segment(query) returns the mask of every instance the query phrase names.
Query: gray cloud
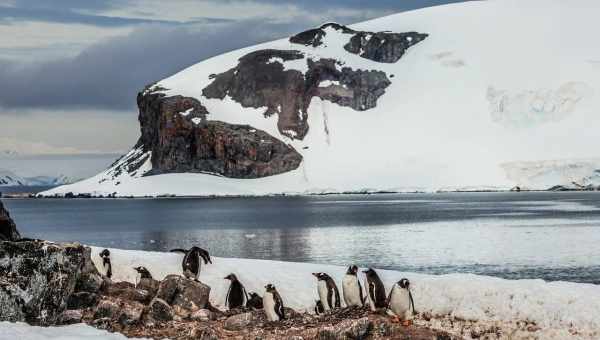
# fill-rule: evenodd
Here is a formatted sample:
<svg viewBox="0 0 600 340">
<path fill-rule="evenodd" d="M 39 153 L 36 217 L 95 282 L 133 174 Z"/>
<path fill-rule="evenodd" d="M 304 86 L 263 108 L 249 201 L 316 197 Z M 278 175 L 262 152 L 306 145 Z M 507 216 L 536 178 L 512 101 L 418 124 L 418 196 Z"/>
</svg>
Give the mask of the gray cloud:
<svg viewBox="0 0 600 340">
<path fill-rule="evenodd" d="M 0 106 L 10 109 L 27 108 L 49 108 L 53 109 L 76 108 L 92 108 L 114 110 L 127 110 L 135 107 L 136 93 L 146 85 L 170 75 L 189 65 L 212 56 L 231 50 L 265 41 L 303 29 L 304 24 L 268 24 L 257 22 L 237 22 L 229 24 L 206 25 L 199 29 L 165 27 L 161 25 L 143 27 L 124 37 L 115 38 L 95 45 L 85 50 L 75 58 L 34 64 L 22 64 L 12 61 L 0 61 L 0 78 L 2 82 L 0 93 Z"/>
</svg>

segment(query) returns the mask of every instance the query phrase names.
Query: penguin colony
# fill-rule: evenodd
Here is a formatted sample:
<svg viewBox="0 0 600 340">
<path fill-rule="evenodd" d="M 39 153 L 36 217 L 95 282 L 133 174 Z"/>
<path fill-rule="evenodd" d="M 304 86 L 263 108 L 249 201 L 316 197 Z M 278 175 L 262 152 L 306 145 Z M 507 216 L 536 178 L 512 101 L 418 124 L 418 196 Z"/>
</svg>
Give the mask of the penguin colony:
<svg viewBox="0 0 600 340">
<path fill-rule="evenodd" d="M 374 269 L 370 268 L 364 271 L 365 276 L 364 283 L 365 290 L 364 294 L 358 275 L 359 268 L 355 265 L 350 265 L 347 270 L 342 281 L 342 297 L 347 308 L 367 307 L 372 311 L 384 311 L 397 322 L 403 321 L 404 325 L 409 325 L 416 312 L 409 280 L 404 278 L 394 284 L 387 296 L 383 283 Z M 273 284 L 267 284 L 262 297 L 255 292 L 247 293 L 245 287 L 233 273 L 223 278 L 230 281 L 225 303 L 230 310 L 244 307 L 256 310 L 263 309 L 268 321 L 277 321 L 285 319 L 285 311 L 283 299 Z M 339 290 L 333 278 L 326 273 L 320 272 L 311 274 L 317 279 L 317 294 L 319 299 L 315 301 L 314 311 L 317 315 L 341 308 L 341 300 Z M 188 250 L 180 249 L 174 249 L 170 251 L 184 254 L 182 265 L 183 274 L 186 278 L 199 281 L 202 263 L 205 265 L 212 264 L 208 251 L 198 247 L 193 247 Z M 101 270 L 109 279 L 112 275 L 112 269 L 109 250 L 105 249 L 99 254 L 102 259 L 102 266 Z M 147 268 L 140 266 L 132 268 L 138 273 L 136 284 L 142 279 L 152 279 L 152 275 Z"/>
</svg>

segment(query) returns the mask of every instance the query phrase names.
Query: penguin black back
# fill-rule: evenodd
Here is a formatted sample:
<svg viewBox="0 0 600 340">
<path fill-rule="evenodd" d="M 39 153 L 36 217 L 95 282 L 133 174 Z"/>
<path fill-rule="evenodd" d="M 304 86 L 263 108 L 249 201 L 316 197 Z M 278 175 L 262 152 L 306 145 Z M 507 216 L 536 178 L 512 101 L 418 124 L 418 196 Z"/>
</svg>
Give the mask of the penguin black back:
<svg viewBox="0 0 600 340">
<path fill-rule="evenodd" d="M 249 298 L 246 304 L 246 307 L 257 310 L 258 309 L 263 309 L 263 300 L 261 296 L 254 292 L 249 293 Z"/>
<path fill-rule="evenodd" d="M 338 308 L 341 306 L 340 301 L 340 296 L 339 291 L 335 282 L 328 274 L 320 272 L 311 274 L 316 277 L 318 281 L 322 281 L 325 282 L 326 294 L 326 300 L 328 308 L 332 309 L 334 308 Z M 321 298 L 321 303 L 324 303 L 323 299 L 324 295 Z M 321 292 L 318 293 L 321 295 Z"/>
<path fill-rule="evenodd" d="M 111 278 L 112 276 L 112 266 L 110 258 L 110 251 L 107 249 L 105 249 L 99 254 L 103 261 L 103 266 L 105 270 L 105 273 L 106 277 Z"/>
<path fill-rule="evenodd" d="M 224 278 L 231 281 L 228 292 L 226 298 L 226 305 L 228 305 L 229 309 L 234 309 L 239 308 L 244 306 L 244 302 L 249 300 L 245 288 L 242 284 L 234 274 L 231 274 Z"/>
<path fill-rule="evenodd" d="M 184 253 L 185 255 L 182 261 L 182 269 L 185 276 L 193 276 L 196 281 L 200 273 L 201 265 L 201 258 L 205 264 L 212 263 L 209 253 L 205 250 L 201 248 L 194 246 L 188 250 L 180 249 L 172 249 L 171 252 L 177 252 Z"/>
<path fill-rule="evenodd" d="M 387 299 L 384 286 L 376 271 L 371 268 L 367 269 L 369 270 L 363 272 L 367 275 L 366 276 L 367 282 L 369 286 L 366 288 L 370 298 L 376 308 L 385 308 Z"/>
<path fill-rule="evenodd" d="M 285 314 L 283 301 L 280 295 L 273 284 L 269 284 L 265 287 L 267 292 L 272 294 L 275 303 L 274 306 L 274 310 L 280 320 L 284 320 L 285 318 Z"/>
</svg>

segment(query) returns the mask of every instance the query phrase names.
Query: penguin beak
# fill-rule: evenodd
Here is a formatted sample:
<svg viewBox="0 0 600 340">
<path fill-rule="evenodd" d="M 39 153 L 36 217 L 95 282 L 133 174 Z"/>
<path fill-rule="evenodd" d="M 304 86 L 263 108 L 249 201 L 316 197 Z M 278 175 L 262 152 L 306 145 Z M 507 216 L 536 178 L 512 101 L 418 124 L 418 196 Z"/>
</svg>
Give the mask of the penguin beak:
<svg viewBox="0 0 600 340">
<path fill-rule="evenodd" d="M 312 273 L 313 276 L 318 277 L 318 273 Z"/>
</svg>

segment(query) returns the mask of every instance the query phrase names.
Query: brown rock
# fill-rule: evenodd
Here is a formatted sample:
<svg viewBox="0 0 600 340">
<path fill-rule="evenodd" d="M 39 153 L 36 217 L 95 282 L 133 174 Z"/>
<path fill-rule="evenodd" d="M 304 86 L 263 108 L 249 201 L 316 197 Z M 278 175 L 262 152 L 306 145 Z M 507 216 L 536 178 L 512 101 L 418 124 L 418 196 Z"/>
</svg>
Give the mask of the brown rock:
<svg viewBox="0 0 600 340">
<path fill-rule="evenodd" d="M 81 323 L 82 321 L 83 316 L 83 312 L 81 310 L 77 310 L 73 309 L 75 310 L 67 310 L 63 312 L 60 318 L 60 323 L 66 325 L 70 324 Z"/>
<path fill-rule="evenodd" d="M 107 318 L 115 318 L 120 315 L 121 307 L 116 302 L 109 300 L 103 300 L 98 303 L 95 309 L 94 315 L 94 319 Z"/>
<path fill-rule="evenodd" d="M 141 278 L 136 287 L 139 290 L 144 290 L 148 292 L 152 296 L 156 295 L 160 282 L 154 279 Z"/>
<path fill-rule="evenodd" d="M 96 305 L 98 301 L 98 295 L 94 293 L 86 292 L 77 292 L 72 294 L 69 298 L 67 302 L 67 308 L 72 309 L 79 309 L 91 307 Z"/>
<path fill-rule="evenodd" d="M 126 326 L 138 323 L 141 319 L 144 307 L 140 302 L 130 301 L 122 307 L 120 316 L 119 317 L 119 324 Z"/>
<path fill-rule="evenodd" d="M 216 314 L 207 309 L 201 309 L 199 310 L 194 312 L 190 314 L 190 319 L 196 321 L 208 321 L 215 320 L 216 318 Z"/>
<path fill-rule="evenodd" d="M 201 309 L 205 309 L 208 305 L 208 301 L 210 292 L 210 287 L 200 282 L 195 281 L 176 275 L 169 275 L 160 283 L 156 297 L 163 300 L 173 307 L 174 312 L 178 315 L 184 318 L 188 318 L 193 313 Z"/>
<path fill-rule="evenodd" d="M 246 313 L 234 315 L 226 319 L 223 328 L 232 331 L 237 331 L 241 330 L 245 328 L 252 323 L 255 319 L 254 314 L 251 312 Z"/>
<path fill-rule="evenodd" d="M 162 299 L 158 298 L 154 298 L 151 302 L 149 306 L 150 310 L 150 314 L 155 320 L 160 321 L 168 321 L 173 320 L 174 314 L 172 309 L 167 302 Z"/>
</svg>

